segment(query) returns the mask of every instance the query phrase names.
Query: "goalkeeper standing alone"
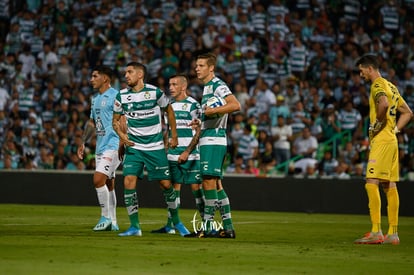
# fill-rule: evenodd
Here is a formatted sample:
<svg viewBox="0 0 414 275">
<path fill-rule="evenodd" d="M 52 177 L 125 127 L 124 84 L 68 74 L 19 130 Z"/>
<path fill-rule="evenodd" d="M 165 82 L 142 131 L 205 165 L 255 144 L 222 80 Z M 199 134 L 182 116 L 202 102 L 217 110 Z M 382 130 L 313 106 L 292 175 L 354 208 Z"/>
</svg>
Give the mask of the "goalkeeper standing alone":
<svg viewBox="0 0 414 275">
<path fill-rule="evenodd" d="M 369 116 L 370 122 L 369 132 L 370 150 L 367 166 L 365 187 L 367 192 L 369 203 L 369 209 L 372 226 L 371 231 L 361 238 L 354 241 L 357 244 L 399 244 L 398 225 L 399 197 L 396 182 L 399 182 L 399 164 L 397 135 L 401 130 L 413 117 L 413 113 L 400 94 L 396 86 L 382 77 L 379 71 L 379 63 L 375 55 L 369 54 L 361 57 L 356 64 L 363 79 L 371 82 L 369 103 L 370 107 L 370 112 Z M 387 234 L 383 236 L 381 228 L 381 202 L 379 190 L 380 183 L 387 198 L 388 219 L 389 227 Z M 397 114 L 400 115 L 397 121 Z"/>
</svg>

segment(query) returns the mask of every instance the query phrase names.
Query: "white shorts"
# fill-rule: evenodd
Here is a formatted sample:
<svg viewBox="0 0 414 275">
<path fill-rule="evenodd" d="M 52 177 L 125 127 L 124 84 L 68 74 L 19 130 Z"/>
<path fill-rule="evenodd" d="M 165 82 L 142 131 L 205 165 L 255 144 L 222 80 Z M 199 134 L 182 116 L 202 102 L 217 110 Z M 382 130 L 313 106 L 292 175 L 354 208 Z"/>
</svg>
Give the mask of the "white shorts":
<svg viewBox="0 0 414 275">
<path fill-rule="evenodd" d="M 106 151 L 101 154 L 96 155 L 96 172 L 99 172 L 104 174 L 110 179 L 115 178 L 115 174 L 116 170 L 120 164 L 121 162 L 118 157 L 118 151 L 116 150 L 110 150 Z"/>
</svg>

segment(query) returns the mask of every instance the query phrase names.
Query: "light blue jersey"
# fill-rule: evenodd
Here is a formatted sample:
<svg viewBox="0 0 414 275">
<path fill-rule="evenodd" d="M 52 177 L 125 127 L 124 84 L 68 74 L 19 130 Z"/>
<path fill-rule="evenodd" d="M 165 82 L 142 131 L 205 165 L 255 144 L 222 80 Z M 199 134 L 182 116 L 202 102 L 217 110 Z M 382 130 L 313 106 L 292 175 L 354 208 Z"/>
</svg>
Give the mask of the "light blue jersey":
<svg viewBox="0 0 414 275">
<path fill-rule="evenodd" d="M 113 88 L 109 88 L 108 90 L 101 94 L 101 93 L 96 94 L 92 99 L 91 109 L 91 113 L 90 118 L 94 120 L 96 129 L 96 154 L 101 154 L 108 150 L 118 150 L 119 142 L 119 138 L 112 126 L 113 110 L 115 98 L 118 93 L 118 91 Z"/>
</svg>

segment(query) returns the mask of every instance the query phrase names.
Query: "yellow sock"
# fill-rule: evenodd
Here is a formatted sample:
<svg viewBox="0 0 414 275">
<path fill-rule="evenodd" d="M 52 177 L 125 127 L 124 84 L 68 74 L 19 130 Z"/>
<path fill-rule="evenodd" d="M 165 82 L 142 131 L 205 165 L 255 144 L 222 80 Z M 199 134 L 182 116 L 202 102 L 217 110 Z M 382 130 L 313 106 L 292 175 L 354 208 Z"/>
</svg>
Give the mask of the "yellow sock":
<svg viewBox="0 0 414 275">
<path fill-rule="evenodd" d="M 366 183 L 365 187 L 367 192 L 369 203 L 369 207 L 370 215 L 372 226 L 371 232 L 377 232 L 381 231 L 381 200 L 379 190 L 379 186 L 376 184 Z"/>
<path fill-rule="evenodd" d="M 398 227 L 399 205 L 399 198 L 398 191 L 396 187 L 391 187 L 393 188 L 384 188 L 384 191 L 386 195 L 387 199 L 387 204 L 388 220 L 389 224 L 388 235 L 395 234 L 398 232 Z"/>
</svg>

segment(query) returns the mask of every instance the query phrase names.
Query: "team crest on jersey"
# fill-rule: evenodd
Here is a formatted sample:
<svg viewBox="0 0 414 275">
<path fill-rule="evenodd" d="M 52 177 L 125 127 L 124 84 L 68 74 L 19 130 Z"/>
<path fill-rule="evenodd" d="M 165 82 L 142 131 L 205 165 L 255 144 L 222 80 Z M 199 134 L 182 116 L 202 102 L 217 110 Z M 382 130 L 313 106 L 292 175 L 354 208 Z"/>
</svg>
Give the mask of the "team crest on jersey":
<svg viewBox="0 0 414 275">
<path fill-rule="evenodd" d="M 204 94 L 208 94 L 213 93 L 213 86 L 211 85 L 207 86 L 204 88 Z"/>
<path fill-rule="evenodd" d="M 150 99 L 151 97 L 150 93 L 147 91 L 146 93 L 145 91 L 144 98 L 146 99 Z"/>
<path fill-rule="evenodd" d="M 187 110 L 188 106 L 187 102 L 186 104 L 185 102 L 182 106 L 182 110 Z"/>
<path fill-rule="evenodd" d="M 106 100 L 102 100 L 101 105 L 102 107 L 106 106 L 106 102 L 107 104 Z"/>
</svg>

